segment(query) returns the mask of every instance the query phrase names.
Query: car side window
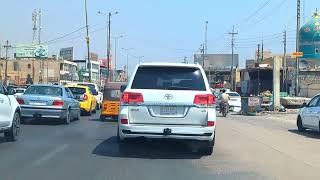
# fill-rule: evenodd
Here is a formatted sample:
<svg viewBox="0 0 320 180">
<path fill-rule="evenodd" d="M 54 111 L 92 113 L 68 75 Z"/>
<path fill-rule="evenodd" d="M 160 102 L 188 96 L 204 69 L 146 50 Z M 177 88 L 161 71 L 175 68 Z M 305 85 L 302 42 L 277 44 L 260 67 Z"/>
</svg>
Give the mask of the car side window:
<svg viewBox="0 0 320 180">
<path fill-rule="evenodd" d="M 71 91 L 67 88 L 65 88 L 68 98 L 73 98 L 73 95 Z"/>
<path fill-rule="evenodd" d="M 3 85 L 0 83 L 0 94 L 5 94 L 5 90 Z"/>
<path fill-rule="evenodd" d="M 310 102 L 308 106 L 309 107 L 313 107 L 320 106 L 319 102 L 319 98 L 320 96 L 317 96 L 313 98 Z"/>
</svg>

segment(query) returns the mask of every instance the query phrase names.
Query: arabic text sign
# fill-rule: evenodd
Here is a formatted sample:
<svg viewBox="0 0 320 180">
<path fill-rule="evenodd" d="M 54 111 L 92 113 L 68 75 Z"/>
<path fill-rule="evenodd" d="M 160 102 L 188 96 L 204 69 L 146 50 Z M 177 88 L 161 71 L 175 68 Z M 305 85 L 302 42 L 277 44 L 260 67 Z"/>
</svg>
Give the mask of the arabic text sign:
<svg viewBox="0 0 320 180">
<path fill-rule="evenodd" d="M 19 58 L 47 58 L 48 56 L 48 46 L 46 45 L 21 45 L 16 47 L 16 57 Z"/>
</svg>

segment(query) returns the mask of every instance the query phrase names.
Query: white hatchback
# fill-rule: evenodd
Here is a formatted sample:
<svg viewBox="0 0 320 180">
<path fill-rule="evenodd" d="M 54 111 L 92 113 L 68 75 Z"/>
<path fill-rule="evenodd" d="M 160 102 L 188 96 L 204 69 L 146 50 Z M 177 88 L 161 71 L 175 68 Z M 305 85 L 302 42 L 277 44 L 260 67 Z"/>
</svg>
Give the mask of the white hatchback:
<svg viewBox="0 0 320 180">
<path fill-rule="evenodd" d="M 300 110 L 297 119 L 297 126 L 299 131 L 305 131 L 306 129 L 310 129 L 318 131 L 320 131 L 320 94 L 314 96 L 308 104 L 306 102 Z"/>
<path fill-rule="evenodd" d="M 216 115 L 215 106 L 215 98 L 211 92 L 205 73 L 200 65 L 191 64 L 169 63 L 145 63 L 137 66 L 129 81 L 127 86 L 122 95 L 118 131 L 118 138 L 121 143 L 130 138 L 135 138 L 140 137 L 188 140 L 188 142 L 197 142 L 200 146 L 200 151 L 205 154 L 212 154 L 215 138 Z"/>
</svg>

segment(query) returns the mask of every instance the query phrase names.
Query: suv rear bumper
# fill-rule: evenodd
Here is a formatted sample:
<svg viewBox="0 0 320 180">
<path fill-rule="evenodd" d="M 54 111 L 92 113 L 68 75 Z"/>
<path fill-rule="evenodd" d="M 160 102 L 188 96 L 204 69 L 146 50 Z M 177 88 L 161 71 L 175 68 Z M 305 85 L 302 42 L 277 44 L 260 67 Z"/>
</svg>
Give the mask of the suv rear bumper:
<svg viewBox="0 0 320 180">
<path fill-rule="evenodd" d="M 215 131 L 215 126 L 211 127 L 194 126 L 168 125 L 151 125 L 147 124 L 141 125 L 125 124 L 119 124 L 119 133 L 120 139 L 131 138 L 137 138 L 142 137 L 154 139 L 180 139 L 180 140 L 184 139 L 204 141 L 211 141 L 214 139 Z M 165 132 L 166 128 L 168 130 L 169 128 L 170 132 Z"/>
</svg>

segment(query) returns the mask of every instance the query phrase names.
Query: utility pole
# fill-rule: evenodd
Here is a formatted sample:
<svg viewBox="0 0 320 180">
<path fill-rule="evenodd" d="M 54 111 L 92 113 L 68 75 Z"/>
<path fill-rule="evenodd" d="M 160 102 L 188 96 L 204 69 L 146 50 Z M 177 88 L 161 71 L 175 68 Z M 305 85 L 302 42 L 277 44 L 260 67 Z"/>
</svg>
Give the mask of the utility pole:
<svg viewBox="0 0 320 180">
<path fill-rule="evenodd" d="M 41 28 L 42 30 L 41 21 L 41 9 L 39 9 L 38 14 L 38 19 L 39 17 L 38 22 L 38 26 L 39 24 L 38 31 L 38 44 L 41 44 Z"/>
<path fill-rule="evenodd" d="M 297 17 L 296 34 L 296 52 L 297 52 L 301 51 L 299 49 L 299 43 L 300 35 L 299 37 L 300 23 L 300 0 L 297 0 L 297 15 L 296 19 Z M 296 57 L 296 77 L 295 88 L 296 86 L 295 95 L 298 96 L 299 94 L 299 57 Z"/>
<path fill-rule="evenodd" d="M 108 69 L 107 75 L 107 79 L 105 80 L 110 81 L 110 57 L 111 41 L 111 12 L 109 12 L 108 15 L 108 35 L 107 50 L 107 71 Z"/>
<path fill-rule="evenodd" d="M 284 92 L 287 92 L 287 69 L 286 58 L 287 42 L 287 33 L 285 30 L 283 33 L 284 52 L 283 57 L 283 79 L 282 77 L 283 88 Z"/>
<path fill-rule="evenodd" d="M 87 63 L 85 67 L 89 69 L 89 82 L 91 82 L 92 81 L 91 76 L 92 76 L 91 72 L 91 68 L 90 53 L 90 40 L 89 36 L 88 21 L 88 17 L 87 4 L 87 0 L 85 0 L 85 12 L 86 28 L 86 36 L 87 52 Z M 88 64 L 88 68 L 87 66 Z"/>
<path fill-rule="evenodd" d="M 7 75 L 8 71 L 7 73 L 8 69 L 8 52 L 9 48 L 13 47 L 10 45 L 9 46 L 9 42 L 7 39 L 5 46 L 4 44 L 5 52 L 5 56 L 6 54 L 5 59 L 5 75 L 4 82 L 7 87 L 8 83 L 8 73 Z"/>
<path fill-rule="evenodd" d="M 125 36 L 121 35 L 120 36 L 114 37 L 115 42 L 114 43 L 115 50 L 113 51 L 115 51 L 114 54 L 114 67 L 116 71 L 117 69 L 117 42 L 119 38 L 123 38 Z"/>
<path fill-rule="evenodd" d="M 239 33 L 234 31 L 234 26 L 233 26 L 232 30 L 233 31 L 228 33 L 230 34 L 232 38 L 231 38 L 232 54 L 232 59 L 231 74 L 231 82 L 230 82 L 232 86 L 231 90 L 232 89 L 234 92 L 236 88 L 235 89 L 235 84 L 233 75 L 234 75 L 233 71 L 234 61 L 234 39 L 235 41 L 234 36 L 238 34 Z"/>
<path fill-rule="evenodd" d="M 205 52 L 204 51 L 206 57 L 207 55 L 207 39 L 208 25 L 208 21 L 206 21 L 205 34 L 205 39 L 204 46 L 204 50 Z"/>
<path fill-rule="evenodd" d="M 202 66 L 205 71 L 205 51 L 204 44 L 199 45 L 201 46 L 200 49 L 200 51 L 202 55 Z"/>
<path fill-rule="evenodd" d="M 260 64 L 259 66 L 260 62 L 260 44 L 258 44 L 257 57 L 257 62 L 258 66 L 257 71 L 258 87 L 257 94 L 260 94 Z"/>
<path fill-rule="evenodd" d="M 262 45 L 258 44 L 257 57 L 257 63 L 260 63 L 260 46 Z"/>
<path fill-rule="evenodd" d="M 140 56 L 138 57 L 139 61 L 139 65 L 141 63 L 141 59 L 145 56 Z"/>
</svg>

